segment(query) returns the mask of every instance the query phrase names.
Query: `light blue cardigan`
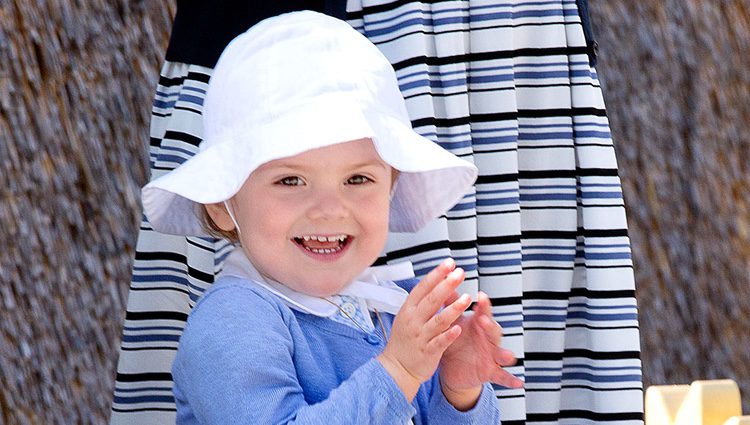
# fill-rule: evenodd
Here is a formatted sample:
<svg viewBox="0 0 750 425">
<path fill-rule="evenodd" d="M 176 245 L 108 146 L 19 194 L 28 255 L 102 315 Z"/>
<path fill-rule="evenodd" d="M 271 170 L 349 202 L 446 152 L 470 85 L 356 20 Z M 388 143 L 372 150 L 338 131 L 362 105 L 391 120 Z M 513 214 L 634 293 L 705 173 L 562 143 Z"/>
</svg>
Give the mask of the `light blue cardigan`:
<svg viewBox="0 0 750 425">
<path fill-rule="evenodd" d="M 411 405 L 375 357 L 385 348 L 381 330 L 368 334 L 341 323 L 290 309 L 279 298 L 248 280 L 227 276 L 219 279 L 205 294 L 190 314 L 172 369 L 177 410 L 177 424 L 353 424 L 406 424 L 412 417 L 415 424 L 500 424 L 499 413 L 491 386 L 486 384 L 476 407 L 467 412 L 456 411 L 443 396 L 437 374 L 423 384 Z M 381 313 L 386 329 L 390 330 L 393 316 Z"/>
</svg>

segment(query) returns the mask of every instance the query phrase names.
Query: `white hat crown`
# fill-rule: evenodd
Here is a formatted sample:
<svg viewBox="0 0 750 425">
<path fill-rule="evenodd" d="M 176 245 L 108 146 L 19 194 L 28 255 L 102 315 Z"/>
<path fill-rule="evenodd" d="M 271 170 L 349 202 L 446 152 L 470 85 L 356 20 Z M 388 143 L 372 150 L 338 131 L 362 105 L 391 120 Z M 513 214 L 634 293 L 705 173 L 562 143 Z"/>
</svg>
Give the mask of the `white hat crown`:
<svg viewBox="0 0 750 425">
<path fill-rule="evenodd" d="M 402 120 L 409 120 L 397 83 L 395 73 L 387 60 L 375 46 L 342 21 L 312 12 L 297 12 L 263 21 L 235 39 L 226 48 L 211 78 L 211 85 L 204 103 L 204 133 L 209 146 L 212 140 L 221 140 L 233 133 L 266 125 L 286 115 L 289 111 L 329 97 L 340 97 L 350 103 L 358 103 L 362 108 L 375 107 Z M 342 32 L 350 33 L 349 37 L 339 37 Z M 256 83 L 244 84 L 249 79 L 253 79 Z"/>
</svg>

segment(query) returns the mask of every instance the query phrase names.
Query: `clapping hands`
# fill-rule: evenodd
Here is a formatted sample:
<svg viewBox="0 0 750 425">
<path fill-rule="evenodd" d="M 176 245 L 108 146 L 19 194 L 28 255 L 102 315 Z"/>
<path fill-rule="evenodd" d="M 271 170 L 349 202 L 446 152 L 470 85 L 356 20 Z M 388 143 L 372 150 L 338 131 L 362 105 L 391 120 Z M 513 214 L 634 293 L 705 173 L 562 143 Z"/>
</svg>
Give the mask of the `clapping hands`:
<svg viewBox="0 0 750 425">
<path fill-rule="evenodd" d="M 447 259 L 429 273 L 412 291 L 395 318 L 388 343 L 378 359 L 410 401 L 423 381 L 429 380 L 440 364 L 441 386 L 446 397 L 456 408 L 464 410 L 473 406 L 481 392 L 482 384 L 489 381 L 510 387 L 521 387 L 522 382 L 501 368 L 515 363 L 515 358 L 510 351 L 499 347 L 502 332 L 500 327 L 492 318 L 489 300 L 486 294 L 480 293 L 472 315 L 462 315 L 472 302 L 468 295 L 457 296 L 456 289 L 464 279 L 464 271 L 456 268 L 453 259 Z"/>
<path fill-rule="evenodd" d="M 481 385 L 486 382 L 490 382 L 511 388 L 520 388 L 524 383 L 501 367 L 515 365 L 516 359 L 512 352 L 499 346 L 502 335 L 502 330 L 492 317 L 490 301 L 487 295 L 480 291 L 472 315 L 462 315 L 455 324 L 461 327 L 462 331 L 459 337 L 446 349 L 440 362 L 440 378 L 442 390 L 448 399 L 460 410 L 471 408 L 481 392 Z"/>
</svg>

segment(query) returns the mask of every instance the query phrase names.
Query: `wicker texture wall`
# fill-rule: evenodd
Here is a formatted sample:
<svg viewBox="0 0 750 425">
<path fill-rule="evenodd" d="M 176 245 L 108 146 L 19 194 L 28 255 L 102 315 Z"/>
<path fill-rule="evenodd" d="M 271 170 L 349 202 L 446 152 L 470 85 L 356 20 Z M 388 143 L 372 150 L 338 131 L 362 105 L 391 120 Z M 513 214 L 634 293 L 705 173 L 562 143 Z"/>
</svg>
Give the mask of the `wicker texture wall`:
<svg viewBox="0 0 750 425">
<path fill-rule="evenodd" d="M 619 162 L 633 246 L 640 317 L 645 384 L 688 383 L 695 379 L 730 378 L 737 380 L 743 393 L 744 411 L 750 413 L 750 59 L 750 0 L 711 1 L 681 0 L 634 2 L 591 1 L 591 7 L 600 45 L 601 57 L 598 69 L 603 85 Z"/>
<path fill-rule="evenodd" d="M 138 190 L 147 178 L 148 121 L 152 94 L 165 49 L 174 7 L 172 2 L 125 1 L 0 0 L 0 236 L 4 242 L 0 251 L 0 424 L 72 424 L 105 423 L 108 415 L 139 214 Z M 750 127 L 750 0 L 672 0 L 637 2 L 590 1 L 591 11 L 600 48 L 599 71 L 603 84 L 620 164 L 629 216 L 641 314 L 645 383 L 686 383 L 698 378 L 730 377 L 740 382 L 747 412 L 750 404 Z"/>
<path fill-rule="evenodd" d="M 64 1 L 0 0 L 0 238 L 4 241 L 0 253 L 0 424 L 103 424 L 108 416 L 130 271 L 140 211 L 138 188 L 146 180 L 149 108 L 169 33 L 173 8 L 164 2 L 119 0 Z"/>
</svg>

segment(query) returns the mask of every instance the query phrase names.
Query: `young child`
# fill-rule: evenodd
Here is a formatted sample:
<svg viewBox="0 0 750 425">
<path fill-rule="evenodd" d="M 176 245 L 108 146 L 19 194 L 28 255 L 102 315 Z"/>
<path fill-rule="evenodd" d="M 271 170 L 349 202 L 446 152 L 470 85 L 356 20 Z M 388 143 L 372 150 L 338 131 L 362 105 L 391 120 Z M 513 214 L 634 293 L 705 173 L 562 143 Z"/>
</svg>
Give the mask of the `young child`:
<svg viewBox="0 0 750 425">
<path fill-rule="evenodd" d="M 214 70 L 204 105 L 204 140 L 196 156 L 143 188 L 143 208 L 157 231 L 185 235 L 222 234 L 240 245 L 227 258 L 224 271 L 193 309 L 181 339 L 173 369 L 178 424 L 360 424 L 419 424 L 500 423 L 491 382 L 518 388 L 522 382 L 500 368 L 516 361 L 510 351 L 499 348 L 501 329 L 492 319 L 488 297 L 480 292 L 473 314 L 463 315 L 472 299 L 455 291 L 465 275 L 447 258 L 415 286 L 410 263 L 369 268 L 384 248 L 388 231 L 415 231 L 450 208 L 471 188 L 477 169 L 412 131 L 392 67 L 373 45 L 344 22 L 314 12 L 296 12 L 264 20 L 234 40 L 225 50 Z"/>
</svg>

